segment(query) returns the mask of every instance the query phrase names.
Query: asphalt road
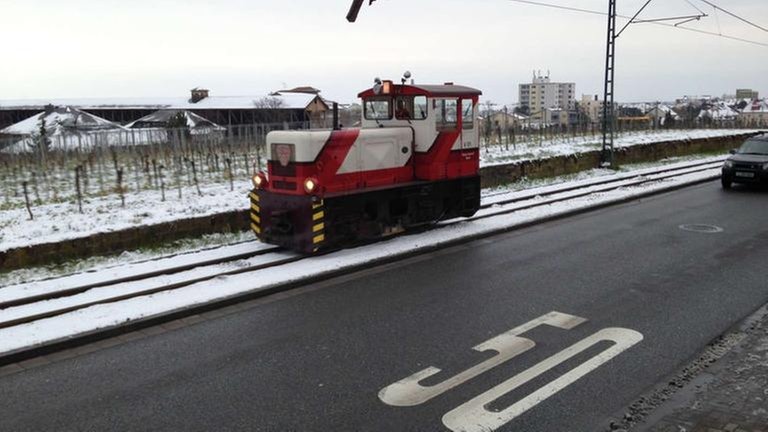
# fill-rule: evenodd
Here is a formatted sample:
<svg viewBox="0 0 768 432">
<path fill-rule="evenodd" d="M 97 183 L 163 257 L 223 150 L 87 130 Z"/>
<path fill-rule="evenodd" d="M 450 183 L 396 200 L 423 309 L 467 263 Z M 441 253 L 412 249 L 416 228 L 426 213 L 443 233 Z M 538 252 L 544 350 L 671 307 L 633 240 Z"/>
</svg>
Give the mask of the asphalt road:
<svg viewBox="0 0 768 432">
<path fill-rule="evenodd" d="M 333 280 L 268 299 L 236 313 L 0 378 L 0 431 L 32 430 L 339 431 L 436 431 L 476 427 L 507 431 L 598 431 L 614 415 L 655 384 L 665 380 L 711 340 L 768 301 L 768 221 L 768 192 L 741 190 L 725 192 L 715 182 L 511 233 Z M 572 315 L 569 329 L 544 324 L 514 335 L 496 337 L 553 311 Z M 395 388 L 389 386 L 430 366 L 443 370 L 436 375 Z M 684 224 L 709 224 L 723 229 L 709 233 L 680 229 Z M 589 337 L 596 338 L 580 350 L 563 350 Z M 472 350 L 483 342 L 504 352 Z M 380 399 L 379 392 L 386 387 L 392 390 Z"/>
</svg>

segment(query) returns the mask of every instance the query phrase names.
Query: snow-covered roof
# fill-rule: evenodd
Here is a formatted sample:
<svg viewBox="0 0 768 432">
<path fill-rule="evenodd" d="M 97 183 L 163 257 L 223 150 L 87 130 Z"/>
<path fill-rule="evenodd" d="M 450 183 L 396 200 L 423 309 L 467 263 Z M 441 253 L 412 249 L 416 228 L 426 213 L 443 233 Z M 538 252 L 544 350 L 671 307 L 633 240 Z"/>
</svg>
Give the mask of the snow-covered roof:
<svg viewBox="0 0 768 432">
<path fill-rule="evenodd" d="M 754 101 L 749 101 L 742 111 L 744 113 L 768 113 L 768 101 L 764 100 L 756 100 Z"/>
<path fill-rule="evenodd" d="M 723 102 L 718 102 L 720 103 L 713 104 L 710 108 L 706 109 L 702 109 L 698 116 L 700 118 L 708 117 L 714 119 L 728 119 L 735 118 L 739 116 L 739 112 L 730 107 Z"/>
<path fill-rule="evenodd" d="M 132 97 L 122 98 L 84 98 L 48 99 L 0 100 L 0 109 L 42 109 L 47 105 L 52 104 L 58 106 L 73 106 L 83 110 L 92 109 L 183 109 L 248 109 L 259 108 L 259 102 L 267 98 L 274 98 L 282 101 L 277 108 L 290 109 L 306 109 L 319 95 L 302 93 L 280 93 L 272 95 L 238 96 L 211 96 L 194 103 L 185 97 L 161 97 L 139 98 Z"/>
<path fill-rule="evenodd" d="M 224 128 L 199 115 L 187 110 L 178 110 L 170 109 L 168 110 L 160 110 L 132 122 L 125 126 L 127 128 L 133 128 L 166 126 L 172 117 L 179 113 L 183 113 L 187 126 L 191 129 L 224 129 Z"/>
<path fill-rule="evenodd" d="M 645 114 L 660 114 L 666 116 L 668 113 L 671 117 L 675 118 L 679 117 L 678 113 L 674 109 L 668 105 L 664 104 L 658 104 L 649 109 Z"/>
<path fill-rule="evenodd" d="M 64 107 L 50 107 L 45 111 L 39 113 L 22 121 L 9 126 L 1 130 L 0 133 L 12 135 L 30 135 L 39 133 L 43 120 L 45 123 L 45 128 L 49 136 L 61 134 L 69 132 L 80 132 L 104 130 L 117 129 L 123 129 L 120 125 L 70 106 Z"/>
</svg>

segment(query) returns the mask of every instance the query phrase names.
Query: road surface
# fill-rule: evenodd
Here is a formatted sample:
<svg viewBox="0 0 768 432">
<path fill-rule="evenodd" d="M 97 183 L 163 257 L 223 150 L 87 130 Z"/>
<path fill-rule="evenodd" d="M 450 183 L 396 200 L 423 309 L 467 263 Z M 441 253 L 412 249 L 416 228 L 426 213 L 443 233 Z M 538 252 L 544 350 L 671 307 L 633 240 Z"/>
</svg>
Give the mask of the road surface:
<svg viewBox="0 0 768 432">
<path fill-rule="evenodd" d="M 0 377 L 0 430 L 383 431 L 497 430 L 502 431 L 599 431 L 639 395 L 668 377 L 712 340 L 767 301 L 768 247 L 768 192 L 748 190 L 721 191 L 717 182 L 710 183 L 538 226 L 368 270 L 245 304 L 225 316 L 125 341 L 108 348 L 41 365 Z"/>
</svg>

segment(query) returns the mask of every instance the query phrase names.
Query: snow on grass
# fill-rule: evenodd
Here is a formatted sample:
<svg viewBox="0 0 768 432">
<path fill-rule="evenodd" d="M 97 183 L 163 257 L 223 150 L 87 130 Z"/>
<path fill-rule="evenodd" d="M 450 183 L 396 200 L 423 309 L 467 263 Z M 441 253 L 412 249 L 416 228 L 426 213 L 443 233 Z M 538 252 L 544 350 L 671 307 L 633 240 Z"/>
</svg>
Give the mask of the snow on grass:
<svg viewBox="0 0 768 432">
<path fill-rule="evenodd" d="M 269 249 L 275 248 L 259 241 L 253 240 L 234 244 L 204 249 L 186 253 L 179 253 L 154 259 L 128 263 L 117 266 L 93 268 L 83 272 L 66 275 L 61 277 L 30 281 L 12 285 L 0 286 L 0 304 L 40 295 L 97 285 L 113 284 L 138 275 L 149 275 L 155 273 L 171 273 L 180 269 L 191 267 L 196 269 L 202 266 L 215 267 L 214 263 L 226 260 L 231 260 L 235 262 L 235 268 L 239 268 L 241 260 Z M 226 272 L 227 267 L 223 264 L 218 267 L 218 272 Z M 0 310 L 0 316 L 5 311 Z"/>
<path fill-rule="evenodd" d="M 58 316 L 0 330 L 0 355 L 19 351 L 29 347 L 50 343 L 139 320 L 185 309 L 197 305 L 259 291 L 292 282 L 330 274 L 343 268 L 372 264 L 401 255 L 416 252 L 470 237 L 488 235 L 546 218 L 633 198 L 654 191 L 661 191 L 685 184 L 717 178 L 720 169 L 712 169 L 704 172 L 691 174 L 634 187 L 627 187 L 571 200 L 515 212 L 511 214 L 457 224 L 420 234 L 400 237 L 367 246 L 345 250 L 251 273 L 220 277 L 181 288 L 114 303 L 93 306 Z"/>
<path fill-rule="evenodd" d="M 160 275 L 149 280 L 126 282 L 115 285 L 93 288 L 77 294 L 0 309 L 0 326 L 12 325 L 14 321 L 43 314 L 50 314 L 65 309 L 97 302 L 111 301 L 122 296 L 157 290 L 172 289 L 174 284 L 185 283 L 196 280 L 202 280 L 229 272 L 237 271 L 243 268 L 268 264 L 276 261 L 294 258 L 297 254 L 289 252 L 275 252 L 240 260 L 200 267 L 168 275 Z M 37 290 L 24 286 L 7 288 L 0 290 L 0 301 L 11 301 L 24 299 L 42 294 L 61 291 L 61 287 L 57 291 L 45 286 L 36 286 Z"/>
<path fill-rule="evenodd" d="M 85 260 L 72 260 L 67 263 L 12 271 L 0 278 L 0 302 L 13 289 L 35 292 L 52 285 L 80 286 L 102 281 L 114 280 L 130 275 L 149 272 L 161 267 L 165 268 L 184 265 L 194 262 L 202 263 L 214 257 L 222 257 L 246 251 L 256 251 L 269 246 L 256 242 L 250 230 L 238 233 L 205 235 L 198 239 L 188 239 L 176 241 L 161 247 L 123 253 L 112 257 L 95 257 Z M 678 168 L 688 165 L 691 161 L 700 163 L 721 161 L 723 156 L 684 156 L 664 159 L 656 162 L 622 166 L 620 170 L 595 169 L 557 177 L 530 180 L 525 179 L 502 186 L 482 190 L 482 204 L 490 204 L 503 200 L 516 199 L 560 190 L 564 187 L 587 187 L 597 179 L 633 178 L 651 173 L 660 167 Z"/>
<path fill-rule="evenodd" d="M 0 275 L 0 289 L 12 285 L 37 282 L 57 278 L 111 269 L 117 267 L 133 266 L 147 262 L 174 258 L 229 246 L 247 243 L 253 244 L 256 239 L 252 232 L 248 231 L 241 232 L 209 234 L 194 238 L 182 239 L 157 246 L 143 248 L 109 256 L 98 256 L 82 259 L 73 259 L 65 262 L 13 270 Z"/>
<path fill-rule="evenodd" d="M 177 195 L 171 199 L 170 194 L 178 194 L 178 190 L 166 190 L 167 200 L 163 202 L 160 192 L 148 190 L 125 196 L 125 207 L 121 207 L 120 197 L 113 195 L 103 198 L 86 199 L 83 203 L 83 213 L 79 213 L 77 202 L 46 204 L 33 208 L 34 220 L 30 220 L 25 208 L 14 208 L 0 212 L 0 251 L 37 244 L 55 242 L 69 239 L 89 236 L 97 233 L 115 231 L 176 220 L 210 215 L 231 211 L 246 209 L 248 204 L 247 194 L 251 187 L 249 180 L 236 181 L 232 192 L 228 183 L 206 185 L 202 190 L 202 197 L 192 188 L 185 188 L 182 193 L 183 198 L 179 200 Z"/>
<path fill-rule="evenodd" d="M 202 249 L 251 240 L 255 237 L 249 230 L 244 232 L 224 234 L 212 234 L 193 239 L 185 239 L 165 244 L 159 247 L 145 248 L 133 251 L 126 251 L 119 255 L 72 260 L 64 263 L 20 269 L 0 274 L 0 287 L 90 271 L 94 271 L 128 263 L 134 263 L 154 259 L 161 259 L 176 255 L 198 251 Z M 567 175 L 537 179 L 525 178 L 510 184 L 482 190 L 483 201 L 514 191 L 543 189 L 549 186 L 558 185 L 568 182 L 586 181 L 600 177 L 616 175 L 617 171 L 605 169 L 594 169 Z M 644 169 L 690 161 L 706 161 L 716 159 L 708 156 L 696 155 L 670 158 L 651 163 L 621 165 L 618 173 L 626 173 Z M 101 223 L 93 222 L 92 227 L 106 226 L 106 221 Z M 163 203 L 154 203 L 155 210 Z M 78 213 L 72 213 L 71 217 L 79 218 Z M 58 217 L 67 218 L 67 212 Z"/>
<path fill-rule="evenodd" d="M 481 166 L 490 166 L 525 160 L 546 158 L 564 155 L 577 154 L 601 149 L 601 137 L 599 133 L 593 136 L 589 135 L 570 137 L 564 135 L 558 138 L 549 140 L 520 143 L 515 146 L 510 145 L 508 151 L 505 145 L 495 145 L 484 147 L 481 151 Z M 737 135 L 759 132 L 758 130 L 730 129 L 705 129 L 701 130 L 675 130 L 628 132 L 623 133 L 615 137 L 614 147 L 623 147 L 658 142 L 677 141 Z"/>
</svg>

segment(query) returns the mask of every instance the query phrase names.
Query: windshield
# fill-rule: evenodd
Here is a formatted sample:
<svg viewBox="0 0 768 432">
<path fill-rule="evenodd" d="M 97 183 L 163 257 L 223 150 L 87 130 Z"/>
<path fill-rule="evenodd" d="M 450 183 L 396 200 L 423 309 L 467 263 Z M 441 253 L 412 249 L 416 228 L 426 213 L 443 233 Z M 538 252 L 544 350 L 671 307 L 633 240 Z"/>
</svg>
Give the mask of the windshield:
<svg viewBox="0 0 768 432">
<path fill-rule="evenodd" d="M 751 154 L 768 155 L 768 140 L 749 139 L 739 148 L 738 153 L 741 154 Z"/>
<path fill-rule="evenodd" d="M 364 100 L 364 115 L 367 120 L 387 120 L 392 118 L 390 98 L 372 98 Z"/>
</svg>

